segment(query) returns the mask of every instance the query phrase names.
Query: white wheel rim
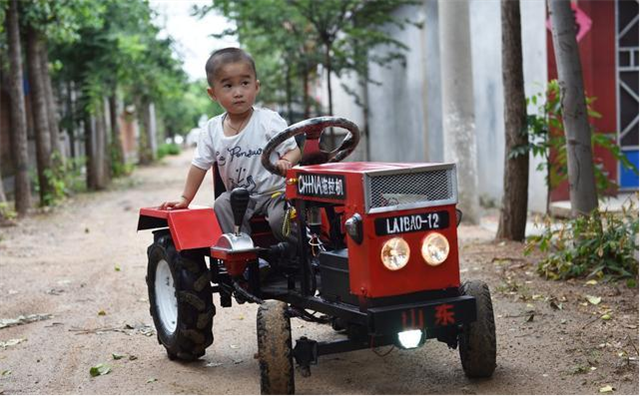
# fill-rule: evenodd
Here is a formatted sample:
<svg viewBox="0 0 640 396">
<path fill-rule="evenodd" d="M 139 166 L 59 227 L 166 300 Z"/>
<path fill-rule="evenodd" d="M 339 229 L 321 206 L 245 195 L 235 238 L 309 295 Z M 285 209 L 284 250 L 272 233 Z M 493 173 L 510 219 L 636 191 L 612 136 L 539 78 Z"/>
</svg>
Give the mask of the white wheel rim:
<svg viewBox="0 0 640 396">
<path fill-rule="evenodd" d="M 176 295 L 176 291 L 173 277 L 168 263 L 164 259 L 159 261 L 156 269 L 155 284 L 155 301 L 157 309 L 157 313 L 164 329 L 170 334 L 175 332 L 177 325 L 178 307 Z"/>
</svg>

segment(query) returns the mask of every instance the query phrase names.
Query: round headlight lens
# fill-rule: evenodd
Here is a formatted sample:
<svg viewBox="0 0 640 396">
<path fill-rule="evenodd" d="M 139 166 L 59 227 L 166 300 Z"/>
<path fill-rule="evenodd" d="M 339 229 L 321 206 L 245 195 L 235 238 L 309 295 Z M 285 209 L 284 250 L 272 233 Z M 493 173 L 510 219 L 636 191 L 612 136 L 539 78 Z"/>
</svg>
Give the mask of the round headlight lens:
<svg viewBox="0 0 640 396">
<path fill-rule="evenodd" d="M 393 271 L 401 269 L 408 263 L 410 255 L 410 249 L 408 243 L 403 238 L 395 237 L 385 242 L 381 251 L 381 260 L 386 268 Z"/>
<path fill-rule="evenodd" d="M 437 266 L 443 263 L 448 257 L 450 250 L 449 242 L 446 237 L 439 233 L 435 232 L 428 235 L 423 241 L 421 252 L 424 259 L 430 266 Z"/>
</svg>

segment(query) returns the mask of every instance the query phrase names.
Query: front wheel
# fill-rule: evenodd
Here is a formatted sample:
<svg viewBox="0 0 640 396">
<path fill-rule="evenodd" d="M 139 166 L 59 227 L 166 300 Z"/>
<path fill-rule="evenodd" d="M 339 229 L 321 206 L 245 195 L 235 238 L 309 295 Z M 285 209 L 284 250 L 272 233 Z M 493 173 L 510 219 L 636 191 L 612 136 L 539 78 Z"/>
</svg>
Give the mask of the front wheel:
<svg viewBox="0 0 640 396">
<path fill-rule="evenodd" d="M 270 300 L 265 302 L 258 307 L 257 322 L 258 348 L 261 382 L 261 394 L 294 394 L 294 377 L 291 332 L 290 319 L 286 312 L 287 304 L 279 301 Z"/>
<path fill-rule="evenodd" d="M 213 343 L 212 322 L 215 311 L 208 272 L 203 258 L 183 252 L 177 252 L 169 234 L 157 235 L 155 243 L 148 248 L 148 259 L 147 283 L 149 294 L 150 310 L 158 336 L 158 340 L 165 348 L 170 359 L 178 359 L 188 361 L 195 360 L 205 354 L 205 349 Z"/>
<path fill-rule="evenodd" d="M 490 377 L 494 372 L 496 365 L 496 339 L 494 317 L 491 298 L 489 288 L 484 282 L 476 281 L 470 281 L 464 283 L 461 287 L 461 295 L 468 295 L 476 298 L 476 310 L 477 316 L 476 321 L 464 326 L 463 331 L 459 336 L 459 350 L 462 364 L 465 375 L 472 378 L 481 377 Z"/>
</svg>

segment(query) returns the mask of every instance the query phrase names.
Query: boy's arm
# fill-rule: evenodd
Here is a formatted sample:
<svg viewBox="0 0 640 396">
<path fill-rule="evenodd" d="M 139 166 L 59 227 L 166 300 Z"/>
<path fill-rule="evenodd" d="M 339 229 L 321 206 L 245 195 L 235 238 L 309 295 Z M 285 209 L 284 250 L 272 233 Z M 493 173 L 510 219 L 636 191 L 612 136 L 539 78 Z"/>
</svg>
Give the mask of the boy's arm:
<svg viewBox="0 0 640 396">
<path fill-rule="evenodd" d="M 207 171 L 199 168 L 193 165 L 191 165 L 188 173 L 186 183 L 179 201 L 168 201 L 161 204 L 159 208 L 160 210 L 173 209 L 178 209 L 187 208 L 189 204 L 194 198 L 207 172 Z"/>
<path fill-rule="evenodd" d="M 276 166 L 280 172 L 284 176 L 287 170 L 291 168 L 299 162 L 301 158 L 301 150 L 297 147 L 285 153 L 277 162 Z"/>
</svg>

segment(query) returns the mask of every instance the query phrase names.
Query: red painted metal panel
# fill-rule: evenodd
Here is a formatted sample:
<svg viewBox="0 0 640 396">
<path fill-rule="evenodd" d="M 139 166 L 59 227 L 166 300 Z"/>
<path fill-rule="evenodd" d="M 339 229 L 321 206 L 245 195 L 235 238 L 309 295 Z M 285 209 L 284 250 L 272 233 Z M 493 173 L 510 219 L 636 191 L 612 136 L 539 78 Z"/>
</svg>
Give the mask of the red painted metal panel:
<svg viewBox="0 0 640 396">
<path fill-rule="evenodd" d="M 455 205 L 416 209 L 399 212 L 382 213 L 363 216 L 363 223 L 364 241 L 359 245 L 348 237 L 350 276 L 350 288 L 352 294 L 374 298 L 398 295 L 427 290 L 437 290 L 447 288 L 456 287 L 460 285 Z M 408 233 L 381 237 L 376 235 L 374 225 L 375 219 L 389 216 L 406 215 L 439 211 L 448 211 L 450 220 L 449 228 L 436 231 L 441 233 L 448 239 L 450 246 L 450 255 L 444 263 L 436 267 L 429 266 L 423 259 L 420 251 L 423 239 L 430 233 L 434 231 Z M 381 262 L 380 255 L 383 243 L 395 236 L 402 236 L 408 243 L 411 250 L 409 262 L 403 269 L 395 271 L 388 270 Z M 353 214 L 348 212 L 347 218 Z"/>
<path fill-rule="evenodd" d="M 156 218 L 166 219 L 175 245 L 178 251 L 189 249 L 206 248 L 210 247 L 215 243 L 222 233 L 214 212 L 213 208 L 207 207 L 198 207 L 186 209 L 160 210 L 155 207 L 149 208 L 140 208 L 140 215 Z"/>
<path fill-rule="evenodd" d="M 168 215 L 168 222 L 175 245 L 178 251 L 212 246 L 222 234 L 221 230 L 212 207 L 204 209 L 172 210 Z"/>
<path fill-rule="evenodd" d="M 348 163 L 335 163 L 294 168 L 288 172 L 288 179 L 295 179 L 302 173 L 343 175 L 345 179 L 346 199 L 342 201 L 323 198 L 298 196 L 295 182 L 288 184 L 286 194 L 289 199 L 295 198 L 307 201 L 342 203 L 344 207 L 344 221 L 358 212 L 363 218 L 364 240 L 359 246 L 348 236 L 350 288 L 352 294 L 372 298 L 399 295 L 420 291 L 441 289 L 459 286 L 458 252 L 455 205 L 451 205 L 372 214 L 366 214 L 363 174 L 369 172 L 391 170 L 405 170 L 415 168 L 424 168 L 428 163 L 384 163 L 350 162 Z M 450 257 L 438 267 L 430 267 L 422 258 L 420 250 L 423 240 L 429 232 L 417 232 L 386 236 L 376 236 L 374 223 L 376 219 L 391 216 L 407 215 L 447 210 L 450 220 L 449 228 L 438 231 L 448 238 L 450 246 Z M 411 256 L 406 268 L 396 271 L 387 270 L 381 262 L 380 255 L 383 243 L 394 236 L 401 236 L 410 244 Z"/>
</svg>

